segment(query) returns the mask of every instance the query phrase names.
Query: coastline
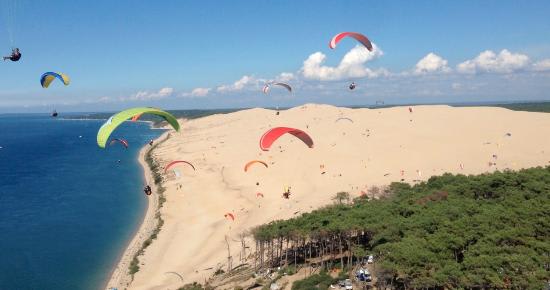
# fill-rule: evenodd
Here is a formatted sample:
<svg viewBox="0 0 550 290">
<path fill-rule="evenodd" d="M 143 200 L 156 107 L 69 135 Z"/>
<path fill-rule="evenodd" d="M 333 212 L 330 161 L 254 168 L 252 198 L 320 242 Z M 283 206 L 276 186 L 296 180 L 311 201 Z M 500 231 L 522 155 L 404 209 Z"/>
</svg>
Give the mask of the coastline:
<svg viewBox="0 0 550 290">
<path fill-rule="evenodd" d="M 132 281 L 132 276 L 129 272 L 130 264 L 138 251 L 140 251 L 143 247 L 143 243 L 151 236 L 157 225 L 157 221 L 156 214 L 159 209 L 159 199 L 160 197 L 157 193 L 157 188 L 154 184 L 154 178 L 151 170 L 146 161 L 146 153 L 150 150 L 149 145 L 145 145 L 139 152 L 138 160 L 144 172 L 144 179 L 146 184 L 150 184 L 153 192 L 147 200 L 147 208 L 141 224 L 121 256 L 120 255 L 119 260 L 112 271 L 109 279 L 104 288 L 109 289 L 113 288 L 120 289 L 125 289 Z M 163 141 L 167 139 L 170 132 L 167 131 L 154 140 L 155 144 Z"/>
</svg>

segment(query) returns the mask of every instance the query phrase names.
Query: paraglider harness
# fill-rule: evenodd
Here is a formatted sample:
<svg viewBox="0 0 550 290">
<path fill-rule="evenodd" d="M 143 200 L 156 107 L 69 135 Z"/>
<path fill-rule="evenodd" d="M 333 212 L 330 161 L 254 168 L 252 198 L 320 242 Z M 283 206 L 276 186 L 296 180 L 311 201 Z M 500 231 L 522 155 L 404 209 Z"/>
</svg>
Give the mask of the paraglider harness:
<svg viewBox="0 0 550 290">
<path fill-rule="evenodd" d="M 18 48 L 13 48 L 12 51 L 11 55 L 8 57 L 3 57 L 3 59 L 4 61 L 8 59 L 15 62 L 16 61 L 18 61 L 21 57 L 21 53 L 20 53 Z"/>
</svg>

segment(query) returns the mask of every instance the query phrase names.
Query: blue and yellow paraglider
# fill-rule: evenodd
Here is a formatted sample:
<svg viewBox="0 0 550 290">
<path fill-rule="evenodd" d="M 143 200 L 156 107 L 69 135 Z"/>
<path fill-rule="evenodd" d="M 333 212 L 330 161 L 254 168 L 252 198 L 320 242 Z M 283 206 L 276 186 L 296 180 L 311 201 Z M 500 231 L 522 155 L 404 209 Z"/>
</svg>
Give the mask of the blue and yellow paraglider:
<svg viewBox="0 0 550 290">
<path fill-rule="evenodd" d="M 63 82 L 65 86 L 69 85 L 70 82 L 70 78 L 66 75 L 61 73 L 51 72 L 46 72 L 41 76 L 40 81 L 42 87 L 44 88 L 48 88 L 49 86 L 56 78 Z"/>
</svg>

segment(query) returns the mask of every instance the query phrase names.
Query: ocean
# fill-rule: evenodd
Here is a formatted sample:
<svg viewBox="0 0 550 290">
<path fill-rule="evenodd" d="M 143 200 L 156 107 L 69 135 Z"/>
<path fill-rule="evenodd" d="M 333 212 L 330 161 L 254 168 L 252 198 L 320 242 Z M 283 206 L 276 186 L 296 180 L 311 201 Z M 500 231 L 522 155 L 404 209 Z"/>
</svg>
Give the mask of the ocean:
<svg viewBox="0 0 550 290">
<path fill-rule="evenodd" d="M 151 139 L 158 137 L 164 131 L 151 129 L 147 122 L 127 122 L 117 129 L 111 136 L 127 139 L 130 147 L 126 149 L 119 143 L 101 150 L 96 143 L 96 134 L 103 120 L 72 120 L 53 118 L 46 115 L 27 114 L 23 115 L 0 115 L 0 289 L 99 289 L 104 286 L 123 251 L 142 221 L 147 205 L 147 198 L 142 191 L 144 185 L 143 170 L 137 160 L 140 149 Z"/>
</svg>

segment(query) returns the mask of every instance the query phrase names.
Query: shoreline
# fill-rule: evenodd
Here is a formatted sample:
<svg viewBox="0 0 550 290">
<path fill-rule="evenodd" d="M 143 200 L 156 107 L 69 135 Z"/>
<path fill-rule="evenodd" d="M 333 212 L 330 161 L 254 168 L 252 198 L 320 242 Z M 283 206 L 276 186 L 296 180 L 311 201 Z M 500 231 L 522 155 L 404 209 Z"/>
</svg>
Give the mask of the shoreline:
<svg viewBox="0 0 550 290">
<path fill-rule="evenodd" d="M 151 235 L 157 225 L 156 213 L 159 209 L 159 196 L 157 193 L 157 186 L 154 185 L 154 180 L 153 174 L 145 159 L 148 151 L 150 150 L 149 145 L 145 145 L 140 150 L 138 158 L 139 163 L 143 169 L 145 183 L 154 186 L 151 186 L 153 194 L 147 200 L 147 208 L 140 225 L 125 249 L 110 274 L 107 284 L 102 288 L 107 289 L 115 288 L 118 289 L 125 289 L 132 281 L 132 275 L 129 274 L 129 267 L 135 255 L 143 248 L 143 244 Z M 163 141 L 167 139 L 170 132 L 167 131 L 154 140 L 155 144 Z"/>
</svg>

